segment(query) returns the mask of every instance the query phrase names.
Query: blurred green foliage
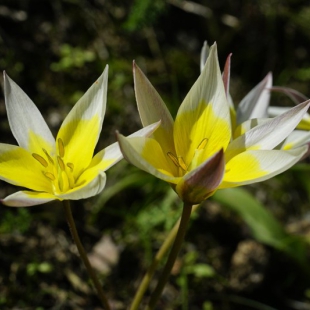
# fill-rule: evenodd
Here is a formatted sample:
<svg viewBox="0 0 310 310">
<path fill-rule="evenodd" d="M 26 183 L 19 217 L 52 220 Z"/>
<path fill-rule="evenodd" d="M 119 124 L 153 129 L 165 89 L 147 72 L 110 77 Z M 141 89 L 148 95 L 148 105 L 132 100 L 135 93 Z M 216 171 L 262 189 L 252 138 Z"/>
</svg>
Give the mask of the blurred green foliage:
<svg viewBox="0 0 310 310">
<path fill-rule="evenodd" d="M 299 263 L 302 265 L 306 272 L 310 271 L 306 254 L 306 240 L 296 236 L 288 234 L 283 227 L 272 215 L 267 209 L 245 190 L 241 188 L 224 189 L 216 193 L 213 198 L 214 199 L 235 212 L 245 221 L 251 230 L 253 237 L 259 241 L 286 253 L 292 257 Z"/>
<path fill-rule="evenodd" d="M 21 208 L 13 211 L 9 210 L 5 210 L 2 214 L 2 216 L 0 222 L 0 234 L 12 233 L 13 232 L 26 233 L 28 230 L 31 224 L 32 217 L 31 215 L 26 208 Z"/>
<path fill-rule="evenodd" d="M 94 61 L 96 56 L 95 55 L 93 51 L 89 51 L 82 49 L 78 47 L 76 48 L 71 46 L 67 44 L 63 44 L 65 45 L 60 46 L 60 60 L 57 62 L 52 63 L 50 67 L 52 71 L 58 72 L 61 71 L 67 71 L 75 67 L 81 68 L 82 66 L 87 65 L 88 62 L 90 62 Z"/>
<path fill-rule="evenodd" d="M 157 20 L 163 12 L 166 6 L 166 2 L 163 0 L 145 0 L 143 1 L 139 0 L 135 0 L 132 5 L 128 18 L 124 24 L 124 28 L 129 31 L 136 31 L 143 27 L 152 26 Z"/>
</svg>

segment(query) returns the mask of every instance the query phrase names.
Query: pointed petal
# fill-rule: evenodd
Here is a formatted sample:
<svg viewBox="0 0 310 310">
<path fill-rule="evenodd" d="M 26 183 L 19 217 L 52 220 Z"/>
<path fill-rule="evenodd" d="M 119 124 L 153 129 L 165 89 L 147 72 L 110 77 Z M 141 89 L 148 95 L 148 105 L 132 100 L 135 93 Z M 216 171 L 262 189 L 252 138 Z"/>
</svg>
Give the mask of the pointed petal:
<svg viewBox="0 0 310 310">
<path fill-rule="evenodd" d="M 54 149 L 55 140 L 51 132 L 41 114 L 35 105 L 31 100 L 15 82 L 4 72 L 4 83 L 5 103 L 10 127 L 15 138 L 20 146 L 26 149 L 30 152 L 37 152 L 43 148 L 47 150 L 50 154 Z"/>
<path fill-rule="evenodd" d="M 270 94 L 270 89 L 269 89 L 272 85 L 272 74 L 268 73 L 266 77 L 254 88 L 248 93 L 240 103 L 237 110 L 237 123 L 239 124 L 249 119 L 256 118 L 267 118 L 267 109 L 269 104 Z"/>
<path fill-rule="evenodd" d="M 20 191 L 8 196 L 4 199 L 0 200 L 2 204 L 12 207 L 28 207 L 43 204 L 54 200 L 57 198 L 53 195 L 48 193 L 37 192 L 27 191 Z"/>
<path fill-rule="evenodd" d="M 270 88 L 271 91 L 278 92 L 285 94 L 296 104 L 298 104 L 302 102 L 307 100 L 308 99 L 306 96 L 299 92 L 293 89 L 285 87 L 284 87 L 275 86 Z"/>
<path fill-rule="evenodd" d="M 27 151 L 21 147 L 5 144 L 0 144 L 0 179 L 5 181 L 11 184 L 31 189 L 37 191 L 48 192 L 52 192 L 51 182 L 43 175 L 42 171 L 44 167 Z"/>
<path fill-rule="evenodd" d="M 116 142 L 111 145 L 97 153 L 93 158 L 89 167 L 90 168 L 97 166 L 99 170 L 105 171 L 117 163 L 122 159 L 123 159 L 123 156 L 120 150 L 118 142 Z"/>
<path fill-rule="evenodd" d="M 231 159 L 226 165 L 226 170 L 223 181 L 220 188 L 225 188 L 232 187 L 254 183 L 263 181 L 283 172 L 291 167 L 301 159 L 308 149 L 308 146 L 303 146 L 301 147 L 286 151 L 280 150 L 253 150 L 242 153 Z"/>
<path fill-rule="evenodd" d="M 103 73 L 99 78 L 88 90 L 76 104 L 67 116 L 62 125 L 57 136 L 57 144 L 59 138 L 62 140 L 64 148 L 64 156 L 62 156 L 65 162 L 70 162 L 75 164 L 74 172 L 76 177 L 80 175 L 82 171 L 86 169 L 92 160 L 94 150 L 98 140 L 101 130 L 106 108 L 107 85 L 108 77 L 108 67 L 107 65 Z"/>
<path fill-rule="evenodd" d="M 177 185 L 175 190 L 183 201 L 193 204 L 198 204 L 212 195 L 218 187 L 222 181 L 225 165 L 223 149 L 222 149 L 194 170 L 186 174 Z"/>
<path fill-rule="evenodd" d="M 57 195 L 57 199 L 64 200 L 76 200 L 85 199 L 96 195 L 100 193 L 104 189 L 106 182 L 106 174 L 102 171 L 98 171 L 97 167 L 94 167 L 85 171 L 84 171 L 77 181 L 80 185 L 71 190 L 67 191 L 66 193 Z"/>
<path fill-rule="evenodd" d="M 231 121 L 232 132 L 234 132 L 237 125 L 236 112 L 233 101 L 229 92 L 230 80 L 230 73 L 231 59 L 232 53 L 230 53 L 227 58 L 225 64 L 224 70 L 222 75 L 223 79 L 224 86 L 228 104 L 229 104 L 230 113 Z"/>
<path fill-rule="evenodd" d="M 144 127 L 159 121 L 161 120 L 161 125 L 158 129 L 154 134 L 154 138 L 161 144 L 163 149 L 167 151 L 174 152 L 173 131 L 173 125 L 174 121 L 170 113 L 165 104 L 158 93 L 137 65 L 133 63 L 134 76 L 135 90 L 136 99 L 141 121 Z"/>
<path fill-rule="evenodd" d="M 153 133 L 154 135 L 154 131 L 158 130 L 159 126 L 161 125 L 161 121 L 157 121 L 159 122 L 154 123 L 143 128 L 139 130 L 128 136 L 129 137 L 150 137 Z"/>
<path fill-rule="evenodd" d="M 200 72 L 202 72 L 208 57 L 210 48 L 209 47 L 207 41 L 204 41 L 204 43 L 201 51 L 200 60 Z"/>
<path fill-rule="evenodd" d="M 210 49 L 210 53 L 203 71 L 185 98 L 178 111 L 174 127 L 174 138 L 177 155 L 184 157 L 185 162 L 190 163 L 196 150 L 203 141 L 207 141 L 204 151 L 208 155 L 203 158 L 208 158 L 213 154 L 223 148 L 225 150 L 230 140 L 231 135 L 230 114 L 221 74 L 218 62 L 216 46 L 215 43 Z"/>
<path fill-rule="evenodd" d="M 156 140 L 150 138 L 138 137 L 130 138 L 126 138 L 120 134 L 117 134 L 117 137 L 120 147 L 125 159 L 132 164 L 140 169 L 145 171 L 167 182 L 176 184 L 180 180 L 176 176 L 178 172 L 177 168 L 172 161 L 170 162 L 168 157 L 163 152 L 160 146 Z"/>
<path fill-rule="evenodd" d="M 89 168 L 97 165 L 97 168 L 100 170 L 105 171 L 118 162 L 122 159 L 123 159 L 123 155 L 119 147 L 119 143 L 117 142 L 116 142 L 101 151 L 94 156 L 91 163 Z M 160 124 L 160 122 L 156 123 L 143 128 L 140 130 L 130 135 L 129 137 L 145 137 L 149 136 L 157 129 Z"/>
<path fill-rule="evenodd" d="M 253 128 L 257 126 L 265 123 L 271 120 L 270 118 L 264 118 L 258 119 L 254 118 L 256 119 L 251 119 L 246 121 L 242 123 L 235 129 L 233 137 L 235 139 L 242 135 Z"/>
<path fill-rule="evenodd" d="M 291 109 L 286 107 L 280 107 L 272 106 L 268 108 L 268 114 L 270 117 L 274 117 L 284 113 L 285 112 Z M 309 113 L 305 113 L 302 119 L 298 125 L 297 126 L 298 129 L 305 130 L 310 130 L 310 117 Z"/>
<path fill-rule="evenodd" d="M 280 144 L 282 145 L 277 146 L 277 149 L 289 150 L 290 149 L 298 147 L 310 142 L 310 131 L 307 131 L 295 130 Z"/>
<path fill-rule="evenodd" d="M 230 79 L 230 73 L 231 59 L 232 53 L 230 53 L 227 58 L 226 60 L 224 69 L 223 74 L 223 80 L 225 91 L 227 98 L 229 97 L 229 93 Z"/>
<path fill-rule="evenodd" d="M 299 122 L 309 107 L 310 103 L 310 100 L 305 102 L 276 117 L 265 123 L 255 127 L 247 132 L 243 135 L 232 141 L 229 146 L 225 155 L 227 161 L 233 157 L 237 154 L 242 152 L 246 150 L 255 149 L 259 149 L 270 150 L 274 148 L 279 144 L 292 132 Z"/>
</svg>

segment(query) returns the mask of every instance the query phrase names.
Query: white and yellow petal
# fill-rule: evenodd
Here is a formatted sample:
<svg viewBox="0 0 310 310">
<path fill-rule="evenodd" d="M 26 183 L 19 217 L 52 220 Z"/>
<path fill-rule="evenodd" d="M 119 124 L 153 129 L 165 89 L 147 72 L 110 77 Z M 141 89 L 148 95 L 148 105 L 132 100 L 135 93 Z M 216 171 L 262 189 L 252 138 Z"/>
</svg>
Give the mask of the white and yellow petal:
<svg viewBox="0 0 310 310">
<path fill-rule="evenodd" d="M 176 184 L 179 180 L 178 173 L 178 167 L 170 159 L 168 155 L 164 153 L 161 147 L 158 142 L 154 139 L 150 138 L 140 137 L 126 138 L 120 134 L 117 134 L 117 137 L 120 147 L 125 159 L 140 169 L 145 171 L 167 182 Z"/>
<path fill-rule="evenodd" d="M 281 149 L 286 150 L 292 149 L 306 144 L 310 142 L 310 131 L 296 130 L 294 130 L 278 147 L 277 145 L 277 149 Z"/>
<path fill-rule="evenodd" d="M 134 62 L 133 67 L 134 73 L 135 93 L 138 109 L 142 124 L 144 127 L 152 124 L 156 122 L 161 121 L 161 126 L 154 133 L 154 137 L 162 146 L 167 152 L 175 152 L 173 138 L 173 126 L 174 122 L 172 117 L 170 113 L 162 99 L 150 82 L 146 77 L 138 66 Z"/>
<path fill-rule="evenodd" d="M 196 150 L 203 141 L 208 141 L 204 149 L 208 156 L 203 158 L 208 158 L 213 154 L 223 148 L 225 150 L 231 138 L 231 131 L 230 114 L 222 78 L 218 63 L 216 45 L 213 45 L 210 49 L 210 53 L 205 66 L 201 74 L 185 98 L 178 111 L 174 126 L 174 137 L 176 152 L 179 156 L 183 156 L 185 161 L 189 163 L 192 159 Z"/>
<path fill-rule="evenodd" d="M 272 119 L 270 118 L 258 118 L 260 119 L 255 118 L 254 119 L 250 119 L 244 122 L 237 126 L 233 133 L 233 139 L 235 139 L 244 134 L 248 131 L 257 126 L 268 122 Z"/>
<path fill-rule="evenodd" d="M 78 179 L 74 188 L 67 191 L 63 193 L 57 193 L 55 196 L 60 200 L 74 200 L 85 199 L 96 195 L 100 193 L 104 189 L 106 182 L 106 176 L 105 172 L 98 170 L 98 167 L 93 167 L 86 170 L 82 173 Z"/>
<path fill-rule="evenodd" d="M 97 166 L 99 170 L 105 171 L 118 162 L 122 159 L 123 159 L 123 155 L 121 152 L 118 141 L 116 142 L 101 151 L 94 156 L 89 167 L 90 168 L 96 166 Z M 157 129 L 161 122 L 157 122 L 141 129 L 134 133 L 128 136 L 129 137 L 147 137 L 153 134 L 153 132 Z"/>
<path fill-rule="evenodd" d="M 284 113 L 288 111 L 291 108 L 284 107 L 280 107 L 271 106 L 268 110 L 268 115 L 269 113 L 270 117 L 274 117 Z M 304 130 L 310 130 L 310 115 L 309 113 L 305 113 L 299 124 L 297 125 L 297 129 Z"/>
<path fill-rule="evenodd" d="M 43 148 L 47 150 L 48 153 L 53 153 L 54 151 L 55 140 L 43 117 L 38 109 L 32 101 L 16 83 L 4 72 L 4 83 L 5 103 L 10 127 L 15 138 L 20 146 L 30 152 L 30 153 L 37 152 Z"/>
<path fill-rule="evenodd" d="M 308 150 L 308 146 L 303 146 L 301 147 L 286 151 L 282 150 L 251 150 L 240 154 L 234 157 L 226 164 L 223 182 L 219 188 L 225 188 L 232 187 L 254 183 L 266 180 L 288 169 L 298 162 Z"/>
<path fill-rule="evenodd" d="M 48 192 L 52 192 L 52 187 L 51 183 L 47 177 L 42 173 L 45 171 L 45 167 L 30 153 L 23 148 L 16 146 L 5 144 L 0 144 L 0 179 L 14 185 L 28 188 L 37 191 Z M 45 160 L 44 164 L 47 163 Z"/>
<path fill-rule="evenodd" d="M 42 204 L 58 199 L 52 194 L 42 192 L 26 191 L 19 191 L 4 198 L 4 199 L 0 200 L 1 203 L 7 206 L 14 207 L 28 207 Z"/>
<path fill-rule="evenodd" d="M 267 109 L 269 104 L 270 96 L 270 89 L 272 85 L 272 74 L 268 73 L 266 77 L 254 88 L 247 94 L 239 104 L 237 110 L 237 123 L 239 124 L 249 119 L 256 118 L 267 118 Z"/>
<path fill-rule="evenodd" d="M 281 143 L 295 128 L 302 118 L 308 109 L 310 104 L 310 99 L 309 101 L 304 102 L 282 114 L 262 124 L 255 127 L 231 142 L 225 154 L 227 162 L 228 161 L 239 153 L 243 152 L 246 150 L 271 150 Z"/>
<path fill-rule="evenodd" d="M 65 119 L 58 133 L 56 141 L 59 156 L 61 156 L 64 162 L 74 163 L 74 173 L 75 177 L 79 176 L 88 166 L 92 159 L 95 147 L 97 143 L 102 127 L 106 106 L 108 71 L 108 65 L 102 74 L 99 78 L 88 90 L 76 104 Z"/>
</svg>

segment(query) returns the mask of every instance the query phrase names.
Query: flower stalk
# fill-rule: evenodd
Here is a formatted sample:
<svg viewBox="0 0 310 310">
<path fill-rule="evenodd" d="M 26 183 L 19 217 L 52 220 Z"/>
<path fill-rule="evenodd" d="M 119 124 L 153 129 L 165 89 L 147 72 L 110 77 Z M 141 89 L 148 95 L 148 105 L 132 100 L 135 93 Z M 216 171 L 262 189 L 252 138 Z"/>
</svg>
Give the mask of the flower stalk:
<svg viewBox="0 0 310 310">
<path fill-rule="evenodd" d="M 163 271 L 155 289 L 151 296 L 148 306 L 147 305 L 146 310 L 153 310 L 157 302 L 160 297 L 165 285 L 168 280 L 173 266 L 181 248 L 184 238 L 192 210 L 192 204 L 184 203 L 181 219 L 178 231 L 172 248 L 170 253 Z"/>
<path fill-rule="evenodd" d="M 82 244 L 79 237 L 74 220 L 72 214 L 71 210 L 70 201 L 68 200 L 64 200 L 63 203 L 64 208 L 67 221 L 73 240 L 76 245 L 81 258 L 92 281 L 97 291 L 98 296 L 105 310 L 109 310 L 111 309 L 109 305 L 108 301 L 104 293 L 101 285 L 98 279 L 95 274 L 94 270 L 91 266 L 86 253 Z"/>
<path fill-rule="evenodd" d="M 180 223 L 180 218 L 175 224 L 169 233 L 164 242 L 158 251 L 153 260 L 152 263 L 147 270 L 139 286 L 137 291 L 131 304 L 130 310 L 137 310 L 140 304 L 144 294 L 147 289 L 150 282 L 158 265 L 161 261 L 167 252 L 170 248 L 172 244 L 175 239 Z M 194 205 L 192 209 L 192 213 L 198 209 L 201 205 L 202 204 L 198 205 Z"/>
</svg>

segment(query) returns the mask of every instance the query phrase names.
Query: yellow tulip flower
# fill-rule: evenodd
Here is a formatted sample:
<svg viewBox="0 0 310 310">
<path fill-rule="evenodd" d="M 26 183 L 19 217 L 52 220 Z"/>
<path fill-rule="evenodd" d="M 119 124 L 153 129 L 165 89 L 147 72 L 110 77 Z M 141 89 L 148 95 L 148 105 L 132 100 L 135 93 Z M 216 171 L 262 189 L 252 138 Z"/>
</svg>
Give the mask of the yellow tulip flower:
<svg viewBox="0 0 310 310">
<path fill-rule="evenodd" d="M 0 143 L 0 179 L 12 184 L 28 189 L 17 192 L 1 200 L 4 205 L 19 207 L 33 206 L 55 200 L 76 200 L 91 197 L 101 192 L 105 185 L 106 181 L 105 171 L 123 158 L 118 145 L 114 143 L 98 153 L 93 157 L 94 150 L 100 135 L 106 107 L 108 72 L 108 66 L 103 73 L 75 105 L 62 124 L 55 140 L 51 132 L 38 109 L 28 96 L 24 93 L 20 87 L 4 73 L 4 84 L 5 100 L 10 128 L 19 146 Z M 141 130 L 132 136 L 146 135 L 157 127 L 157 123 Z"/>
<path fill-rule="evenodd" d="M 286 170 L 296 163 L 308 151 L 308 146 L 303 146 L 289 150 L 275 150 L 276 146 L 280 144 L 296 127 L 309 107 L 310 102 L 306 101 L 277 117 L 261 123 L 242 134 L 235 139 L 232 138 L 232 128 L 230 110 L 222 77 L 218 62 L 216 44 L 210 48 L 210 53 L 199 77 L 190 90 L 180 107 L 174 121 L 160 96 L 139 68 L 134 64 L 135 94 L 142 124 L 146 126 L 161 120 L 161 124 L 151 137 L 141 137 L 127 138 L 118 133 L 118 139 L 123 155 L 129 162 L 163 180 L 170 183 L 181 199 L 188 204 L 197 204 L 209 197 L 218 189 L 243 185 L 263 181 Z"/>
</svg>

